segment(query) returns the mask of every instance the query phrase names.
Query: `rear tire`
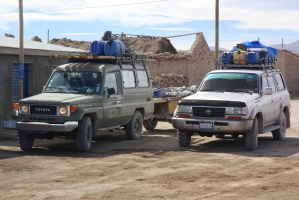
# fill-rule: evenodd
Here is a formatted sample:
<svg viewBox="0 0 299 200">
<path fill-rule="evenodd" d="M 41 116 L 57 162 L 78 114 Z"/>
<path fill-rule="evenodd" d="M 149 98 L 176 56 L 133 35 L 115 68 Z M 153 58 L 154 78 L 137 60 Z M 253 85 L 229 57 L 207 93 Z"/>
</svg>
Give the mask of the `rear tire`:
<svg viewBox="0 0 299 200">
<path fill-rule="evenodd" d="M 78 151 L 85 152 L 89 151 L 91 146 L 92 140 L 92 123 L 90 117 L 86 116 L 84 116 L 82 120 L 79 123 L 77 134 L 77 147 Z"/>
<path fill-rule="evenodd" d="M 136 110 L 130 122 L 125 126 L 126 134 L 128 140 L 132 140 L 139 139 L 141 137 L 142 131 L 142 125 L 143 119 L 141 114 L 140 111 Z"/>
<path fill-rule="evenodd" d="M 158 121 L 155 117 L 153 120 L 145 120 L 143 121 L 143 125 L 146 130 L 154 130 L 156 128 Z"/>
<path fill-rule="evenodd" d="M 32 135 L 27 133 L 23 131 L 20 131 L 19 129 L 18 134 L 18 140 L 20 149 L 24 151 L 29 150 L 31 150 L 33 146 L 34 142 L 34 138 L 35 139 Z"/>
<path fill-rule="evenodd" d="M 245 138 L 245 144 L 246 150 L 253 150 L 257 149 L 258 145 L 258 119 L 256 118 L 253 120 L 253 124 L 251 130 L 246 133 Z"/>
<path fill-rule="evenodd" d="M 180 147 L 189 147 L 191 142 L 191 135 L 192 135 L 189 131 L 177 130 L 177 134 Z"/>
<path fill-rule="evenodd" d="M 283 140 L 285 138 L 286 132 L 286 120 L 285 113 L 282 113 L 281 119 L 280 122 L 280 128 L 273 131 L 272 130 L 273 139 L 276 140 Z"/>
</svg>

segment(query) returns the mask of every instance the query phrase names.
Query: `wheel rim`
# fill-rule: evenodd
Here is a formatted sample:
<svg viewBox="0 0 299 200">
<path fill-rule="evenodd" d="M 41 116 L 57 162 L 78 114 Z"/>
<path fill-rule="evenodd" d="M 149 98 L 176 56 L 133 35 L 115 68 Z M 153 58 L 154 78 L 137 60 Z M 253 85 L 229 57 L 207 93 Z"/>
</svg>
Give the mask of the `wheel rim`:
<svg viewBox="0 0 299 200">
<path fill-rule="evenodd" d="M 137 118 L 134 124 L 134 132 L 137 133 L 138 133 L 139 129 L 139 121 Z"/>
<path fill-rule="evenodd" d="M 282 120 L 281 131 L 283 135 L 284 137 L 286 133 L 286 121 L 284 117 Z"/>
<path fill-rule="evenodd" d="M 87 140 L 89 145 L 90 145 L 92 137 L 92 129 L 91 125 L 89 125 L 87 131 Z"/>
</svg>

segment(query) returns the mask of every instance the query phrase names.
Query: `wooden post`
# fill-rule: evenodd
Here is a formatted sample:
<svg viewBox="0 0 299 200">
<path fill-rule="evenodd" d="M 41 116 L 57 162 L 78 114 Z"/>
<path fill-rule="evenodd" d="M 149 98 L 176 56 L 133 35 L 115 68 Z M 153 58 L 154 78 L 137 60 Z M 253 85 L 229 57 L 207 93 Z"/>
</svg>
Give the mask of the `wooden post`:
<svg viewBox="0 0 299 200">
<path fill-rule="evenodd" d="M 23 67 L 24 67 L 24 45 L 23 39 L 24 35 L 23 30 L 23 4 L 22 0 L 19 0 L 19 74 L 20 72 L 20 68 Z M 22 78 L 21 80 L 19 75 L 18 84 L 18 99 L 22 99 L 23 97 L 23 87 Z"/>
<path fill-rule="evenodd" d="M 217 69 L 217 61 L 218 57 L 219 45 L 219 0 L 215 0 L 215 46 L 214 55 L 215 65 L 215 69 Z"/>
</svg>

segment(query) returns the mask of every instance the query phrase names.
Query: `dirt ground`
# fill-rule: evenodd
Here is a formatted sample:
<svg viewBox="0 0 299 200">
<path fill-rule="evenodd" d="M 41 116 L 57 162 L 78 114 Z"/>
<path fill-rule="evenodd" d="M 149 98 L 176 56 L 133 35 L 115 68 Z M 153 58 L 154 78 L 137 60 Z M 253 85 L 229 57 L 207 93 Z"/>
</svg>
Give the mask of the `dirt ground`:
<svg viewBox="0 0 299 200">
<path fill-rule="evenodd" d="M 24 153 L 18 147 L 17 140 L 10 139 L 0 140 L 0 199 L 12 199 L 69 199 L 175 199 L 289 199 L 299 199 L 299 137 L 298 133 L 299 123 L 299 98 L 292 100 L 291 128 L 287 130 L 287 137 L 282 141 L 274 141 L 270 132 L 259 136 L 259 148 L 254 151 L 245 151 L 244 146 L 244 140 L 241 136 L 237 141 L 229 137 L 222 139 L 203 137 L 195 135 L 192 139 L 192 145 L 188 148 L 180 148 L 177 141 L 176 132 L 168 122 L 160 122 L 156 130 L 152 131 L 145 131 L 141 140 L 127 141 L 124 132 L 107 133 L 103 132 L 101 137 L 93 141 L 91 152 L 76 152 L 76 141 L 68 141 L 59 139 L 36 141 L 33 151 Z"/>
</svg>

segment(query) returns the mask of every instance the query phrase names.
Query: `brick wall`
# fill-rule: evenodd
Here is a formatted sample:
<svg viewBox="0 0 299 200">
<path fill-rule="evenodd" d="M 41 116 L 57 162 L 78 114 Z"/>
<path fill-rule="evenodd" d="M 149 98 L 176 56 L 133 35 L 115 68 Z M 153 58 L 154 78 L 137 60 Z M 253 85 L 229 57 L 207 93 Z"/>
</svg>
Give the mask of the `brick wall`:
<svg viewBox="0 0 299 200">
<path fill-rule="evenodd" d="M 210 50 L 208 45 L 202 33 L 196 34 L 196 38 L 189 51 L 190 55 L 188 57 L 180 58 L 170 58 L 166 56 L 160 56 L 154 61 L 148 60 L 147 65 L 150 71 L 152 78 L 162 73 L 170 73 L 181 74 L 189 78 L 189 86 L 194 85 L 199 85 L 202 80 L 207 73 L 215 69 L 214 59 L 213 54 Z M 278 61 L 277 67 L 282 73 L 285 79 L 288 89 L 292 93 L 299 92 L 299 56 L 288 51 L 284 50 L 278 50 L 277 63 Z M 219 53 L 219 57 L 222 55 Z"/>
<path fill-rule="evenodd" d="M 286 83 L 287 86 L 290 93 L 295 93 L 299 92 L 299 56 L 290 52 L 291 51 L 283 50 L 278 50 L 278 54 L 277 59 L 278 63 L 277 67 L 282 73 L 285 79 Z"/>
</svg>

